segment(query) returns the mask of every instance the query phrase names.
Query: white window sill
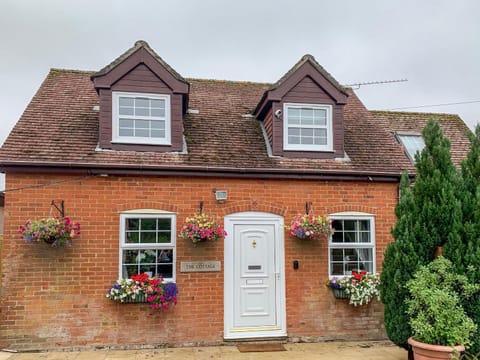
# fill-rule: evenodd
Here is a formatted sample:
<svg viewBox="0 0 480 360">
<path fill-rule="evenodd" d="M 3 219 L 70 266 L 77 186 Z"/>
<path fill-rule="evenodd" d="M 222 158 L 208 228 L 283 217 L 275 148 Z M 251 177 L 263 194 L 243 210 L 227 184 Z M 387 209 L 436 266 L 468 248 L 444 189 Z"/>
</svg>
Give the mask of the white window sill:
<svg viewBox="0 0 480 360">
<path fill-rule="evenodd" d="M 130 140 L 116 139 L 111 141 L 112 144 L 120 144 L 139 145 L 155 145 L 170 146 L 172 145 L 171 142 L 154 142 L 146 140 L 143 141 L 139 139 L 140 140 Z"/>
</svg>

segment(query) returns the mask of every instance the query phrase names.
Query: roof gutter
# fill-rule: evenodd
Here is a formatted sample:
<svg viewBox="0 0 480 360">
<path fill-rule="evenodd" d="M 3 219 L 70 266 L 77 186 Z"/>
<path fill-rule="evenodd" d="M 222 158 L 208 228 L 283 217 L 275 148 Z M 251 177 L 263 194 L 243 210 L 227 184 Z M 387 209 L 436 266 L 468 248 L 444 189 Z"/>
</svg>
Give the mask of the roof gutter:
<svg viewBox="0 0 480 360">
<path fill-rule="evenodd" d="M 207 177 L 252 178 L 285 179 L 337 180 L 356 181 L 398 182 L 401 176 L 399 172 L 360 171 L 319 169 L 289 169 L 267 168 L 248 168 L 196 166 L 175 166 L 131 164 L 101 164 L 79 163 L 40 162 L 8 161 L 3 160 L 0 164 L 0 171 L 5 173 L 12 172 L 30 172 L 65 173 L 99 175 L 137 175 L 160 176 L 184 176 Z"/>
</svg>

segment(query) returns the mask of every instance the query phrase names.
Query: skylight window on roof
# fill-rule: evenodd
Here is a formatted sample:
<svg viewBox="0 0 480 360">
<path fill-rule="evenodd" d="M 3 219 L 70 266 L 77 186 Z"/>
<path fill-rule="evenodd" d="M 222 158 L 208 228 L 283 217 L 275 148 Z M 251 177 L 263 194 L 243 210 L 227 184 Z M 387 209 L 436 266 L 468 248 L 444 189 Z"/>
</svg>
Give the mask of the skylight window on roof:
<svg viewBox="0 0 480 360">
<path fill-rule="evenodd" d="M 415 154 L 422 151 L 425 146 L 424 140 L 420 134 L 401 134 L 397 133 L 396 135 L 399 141 L 403 146 L 407 155 L 412 163 L 415 163 Z"/>
</svg>

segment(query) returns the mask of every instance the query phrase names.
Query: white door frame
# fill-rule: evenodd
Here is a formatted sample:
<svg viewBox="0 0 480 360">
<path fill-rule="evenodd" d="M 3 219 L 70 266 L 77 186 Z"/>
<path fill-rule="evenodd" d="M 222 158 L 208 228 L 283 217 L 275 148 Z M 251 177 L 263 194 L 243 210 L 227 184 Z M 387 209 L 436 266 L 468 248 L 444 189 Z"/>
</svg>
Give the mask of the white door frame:
<svg viewBox="0 0 480 360">
<path fill-rule="evenodd" d="M 241 212 L 225 216 L 225 229 L 228 235 L 224 238 L 224 338 L 227 339 L 263 338 L 268 337 L 283 337 L 287 336 L 286 327 L 285 272 L 284 241 L 284 222 L 283 217 L 273 214 L 261 212 Z M 234 224 L 270 225 L 274 225 L 275 247 L 275 269 L 270 270 L 276 274 L 276 310 L 277 326 L 268 328 L 234 328 L 234 286 L 238 286 L 234 280 Z"/>
</svg>

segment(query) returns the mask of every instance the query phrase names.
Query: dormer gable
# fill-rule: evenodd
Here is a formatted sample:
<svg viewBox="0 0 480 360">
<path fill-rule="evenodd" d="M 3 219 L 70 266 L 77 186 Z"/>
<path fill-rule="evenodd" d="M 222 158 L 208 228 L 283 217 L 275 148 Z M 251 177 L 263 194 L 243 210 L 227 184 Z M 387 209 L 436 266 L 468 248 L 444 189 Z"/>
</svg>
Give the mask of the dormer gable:
<svg viewBox="0 0 480 360">
<path fill-rule="evenodd" d="M 254 115 L 263 122 L 273 154 L 278 156 L 312 158 L 344 158 L 344 107 L 347 101 L 348 93 L 311 55 L 305 55 L 279 80 L 265 92 L 254 111 Z"/>
<path fill-rule="evenodd" d="M 189 83 L 152 50 L 145 41 L 137 41 L 134 46 L 101 70 L 91 76 L 95 88 L 99 96 L 99 146 L 104 149 L 164 152 L 179 151 L 183 150 L 183 116 L 188 108 Z"/>
</svg>

